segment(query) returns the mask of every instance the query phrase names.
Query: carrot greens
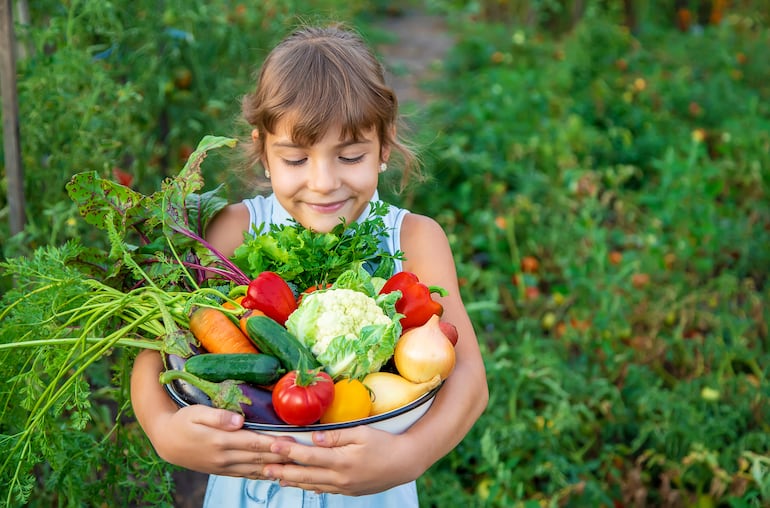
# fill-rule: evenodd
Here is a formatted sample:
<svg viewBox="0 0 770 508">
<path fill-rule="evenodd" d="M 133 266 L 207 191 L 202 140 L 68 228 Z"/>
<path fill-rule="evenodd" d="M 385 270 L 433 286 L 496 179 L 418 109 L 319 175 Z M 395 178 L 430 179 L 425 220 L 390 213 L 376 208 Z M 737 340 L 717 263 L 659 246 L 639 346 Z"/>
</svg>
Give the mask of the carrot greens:
<svg viewBox="0 0 770 508">
<path fill-rule="evenodd" d="M 98 461 L 81 445 L 75 453 L 75 443 L 87 438 L 82 429 L 105 419 L 92 408 L 91 399 L 100 395 L 90 388 L 106 365 L 121 371 L 106 381 L 107 389 L 117 389 L 118 413 L 111 428 L 105 428 L 105 439 L 120 432 L 118 414 L 129 414 L 128 366 L 139 347 L 153 349 L 188 357 L 197 342 L 189 331 L 188 317 L 194 305 L 211 305 L 228 299 L 230 287 L 249 281 L 242 271 L 208 244 L 202 236 L 208 221 L 227 204 L 217 190 L 198 194 L 204 183 L 199 168 L 209 150 L 234 145 L 234 139 L 205 137 L 178 176 L 164 182 L 160 191 L 147 196 L 88 172 L 75 175 L 66 187 L 86 222 L 106 231 L 109 249 L 96 249 L 74 242 L 37 249 L 31 256 L 7 259 L 0 266 L 15 284 L 0 300 L 0 374 L 5 381 L 0 389 L 0 484 L 7 486 L 0 498 L 0 505 L 11 506 L 24 504 L 36 487 L 35 466 L 61 464 L 63 457 L 77 457 L 86 462 Z M 209 282 L 207 271 L 215 274 L 217 282 Z"/>
</svg>

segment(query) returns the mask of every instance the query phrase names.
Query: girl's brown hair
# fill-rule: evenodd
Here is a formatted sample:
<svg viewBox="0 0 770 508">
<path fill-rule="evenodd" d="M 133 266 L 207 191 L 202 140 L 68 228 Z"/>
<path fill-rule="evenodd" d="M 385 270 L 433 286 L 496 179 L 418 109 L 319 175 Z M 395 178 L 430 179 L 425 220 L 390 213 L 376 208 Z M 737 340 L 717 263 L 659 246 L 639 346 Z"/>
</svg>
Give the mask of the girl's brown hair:
<svg viewBox="0 0 770 508">
<path fill-rule="evenodd" d="M 242 118 L 261 134 L 255 142 L 251 143 L 248 158 L 251 165 L 259 164 L 263 158 L 265 133 L 273 134 L 280 119 L 289 118 L 293 125 L 291 135 L 294 142 L 309 146 L 321 139 L 331 127 L 341 126 L 343 137 L 358 140 L 363 132 L 375 128 L 381 147 L 389 146 L 393 154 L 400 156 L 403 171 L 401 182 L 403 188 L 411 175 L 418 173 L 417 155 L 399 136 L 398 100 L 393 90 L 385 84 L 384 68 L 358 33 L 340 25 L 325 27 L 302 27 L 287 37 L 270 52 L 258 72 L 256 89 L 242 98 Z"/>
</svg>

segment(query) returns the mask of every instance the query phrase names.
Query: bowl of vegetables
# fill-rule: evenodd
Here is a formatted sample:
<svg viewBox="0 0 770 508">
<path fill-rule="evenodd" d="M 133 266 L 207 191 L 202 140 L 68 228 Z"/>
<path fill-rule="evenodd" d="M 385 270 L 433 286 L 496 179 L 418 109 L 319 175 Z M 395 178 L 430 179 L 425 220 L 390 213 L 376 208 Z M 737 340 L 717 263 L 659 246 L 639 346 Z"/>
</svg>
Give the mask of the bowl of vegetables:
<svg viewBox="0 0 770 508">
<path fill-rule="evenodd" d="M 427 412 L 441 386 L 438 385 L 406 404 L 396 409 L 372 416 L 336 423 L 316 423 L 308 425 L 289 425 L 277 418 L 272 407 L 271 396 L 258 393 L 262 389 L 249 386 L 242 388 L 244 393 L 252 402 L 253 409 L 246 409 L 246 418 L 243 428 L 274 436 L 288 436 L 303 444 L 312 445 L 312 432 L 316 431 L 341 429 L 364 425 L 395 434 L 404 433 Z M 191 393 L 190 387 L 176 382 L 172 382 L 165 385 L 170 397 L 181 407 L 196 404 L 214 405 L 209 397 L 202 392 Z M 256 410 L 260 414 L 253 414 Z"/>
<path fill-rule="evenodd" d="M 430 304 L 416 308 L 413 290 L 420 282 L 412 275 L 378 281 L 359 265 L 341 274 L 334 283 L 294 296 L 294 291 L 278 277 L 262 274 L 253 280 L 239 304 L 242 308 L 204 308 L 205 312 L 217 311 L 232 319 L 219 320 L 216 336 L 240 334 L 254 347 L 253 351 L 211 353 L 221 344 L 211 342 L 203 333 L 212 330 L 191 317 L 191 331 L 201 344 L 188 358 L 166 354 L 167 370 L 160 376 L 171 398 L 180 406 L 202 404 L 241 412 L 245 418 L 244 428 L 276 436 L 290 436 L 299 442 L 312 445 L 312 431 L 339 429 L 363 425 L 394 433 L 403 433 L 427 412 L 440 388 L 455 365 L 453 328 L 440 321 L 440 308 Z M 430 288 L 422 286 L 422 298 L 430 301 Z"/>
</svg>

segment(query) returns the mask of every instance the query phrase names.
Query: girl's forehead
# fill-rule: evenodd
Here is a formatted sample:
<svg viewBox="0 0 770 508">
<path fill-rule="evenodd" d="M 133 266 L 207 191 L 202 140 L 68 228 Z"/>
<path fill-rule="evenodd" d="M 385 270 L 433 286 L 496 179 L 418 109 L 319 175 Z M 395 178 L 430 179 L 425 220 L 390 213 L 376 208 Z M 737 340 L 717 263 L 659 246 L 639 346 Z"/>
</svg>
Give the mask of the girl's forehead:
<svg viewBox="0 0 770 508">
<path fill-rule="evenodd" d="M 372 126 L 346 127 L 340 119 L 320 124 L 309 122 L 298 113 L 284 116 L 277 121 L 272 135 L 279 139 L 289 141 L 300 146 L 316 144 L 320 142 L 347 143 L 353 141 L 370 141 L 377 138 L 376 129 Z"/>
</svg>

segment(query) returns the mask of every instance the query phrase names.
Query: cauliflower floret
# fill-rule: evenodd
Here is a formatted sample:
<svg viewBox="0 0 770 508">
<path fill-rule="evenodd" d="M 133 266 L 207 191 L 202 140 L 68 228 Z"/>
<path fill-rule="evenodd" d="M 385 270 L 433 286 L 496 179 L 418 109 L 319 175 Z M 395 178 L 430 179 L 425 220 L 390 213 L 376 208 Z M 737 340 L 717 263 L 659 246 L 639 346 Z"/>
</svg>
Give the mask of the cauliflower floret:
<svg viewBox="0 0 770 508">
<path fill-rule="evenodd" d="M 390 324 L 391 320 L 376 303 L 375 300 L 360 292 L 348 289 L 332 289 L 312 293 L 304 297 L 302 305 L 307 310 L 295 312 L 296 316 L 287 323 L 287 328 L 299 338 L 302 342 L 311 347 L 311 351 L 317 356 L 321 355 L 328 347 L 332 340 L 340 335 L 349 340 L 356 340 L 365 325 Z M 304 313 L 315 319 L 313 326 L 299 319 Z M 293 329 L 293 325 L 303 322 L 301 329 Z M 311 307 L 314 312 L 307 312 Z"/>
<path fill-rule="evenodd" d="M 302 302 L 296 311 L 292 313 L 286 324 L 287 329 L 308 347 L 332 376 L 352 375 L 360 373 L 361 369 L 367 370 L 378 369 L 393 351 L 380 351 L 376 339 L 381 338 L 384 333 L 393 333 L 395 323 L 380 307 L 374 299 L 361 292 L 349 289 L 337 288 L 313 292 L 303 296 Z M 371 326 L 372 333 L 362 334 L 362 328 Z"/>
</svg>

